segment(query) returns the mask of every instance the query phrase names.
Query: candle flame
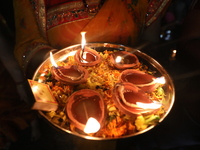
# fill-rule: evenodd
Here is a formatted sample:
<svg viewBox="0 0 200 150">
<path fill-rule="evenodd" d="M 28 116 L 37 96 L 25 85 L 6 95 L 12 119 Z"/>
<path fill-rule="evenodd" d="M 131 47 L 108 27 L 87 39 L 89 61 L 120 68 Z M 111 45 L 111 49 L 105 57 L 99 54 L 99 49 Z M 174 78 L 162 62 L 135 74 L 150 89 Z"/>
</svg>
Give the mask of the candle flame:
<svg viewBox="0 0 200 150">
<path fill-rule="evenodd" d="M 162 105 L 162 104 L 157 102 L 149 103 L 136 102 L 136 105 L 141 108 L 146 109 L 157 109 L 161 107 Z"/>
<path fill-rule="evenodd" d="M 84 129 L 84 132 L 88 134 L 90 133 L 94 133 L 98 131 L 100 128 L 100 123 L 94 118 L 90 117 L 88 120 Z"/>
<path fill-rule="evenodd" d="M 57 67 L 58 67 L 58 66 L 55 61 L 53 57 L 53 55 L 51 51 L 50 53 L 50 59 L 52 66 Z"/>
</svg>

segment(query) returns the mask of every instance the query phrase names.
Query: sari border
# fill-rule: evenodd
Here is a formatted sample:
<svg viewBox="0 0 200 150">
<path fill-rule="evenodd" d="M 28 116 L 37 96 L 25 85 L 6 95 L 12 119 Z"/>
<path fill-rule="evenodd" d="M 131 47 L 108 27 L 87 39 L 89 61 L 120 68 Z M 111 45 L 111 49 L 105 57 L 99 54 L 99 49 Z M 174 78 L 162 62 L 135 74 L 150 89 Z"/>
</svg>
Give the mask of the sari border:
<svg viewBox="0 0 200 150">
<path fill-rule="evenodd" d="M 87 2 L 89 6 L 89 7 L 93 8 L 90 10 L 94 10 L 94 13 L 89 13 L 88 10 L 84 7 L 84 3 L 81 1 L 71 2 L 65 3 L 49 9 L 47 13 L 47 30 L 51 29 L 52 28 L 60 25 L 63 24 L 71 23 L 72 22 L 86 19 L 90 19 L 94 17 L 98 12 L 98 6 L 100 2 L 100 0 L 93 0 Z"/>
<path fill-rule="evenodd" d="M 171 1 L 172 0 L 161 0 L 159 1 L 155 0 L 151 0 L 151 2 L 149 4 L 146 16 L 146 25 L 147 27 L 151 25 L 165 9 Z"/>
<path fill-rule="evenodd" d="M 46 9 L 44 0 L 30 0 L 30 2 L 33 8 L 34 12 L 36 16 L 36 20 L 40 30 L 41 30 L 42 34 L 45 39 L 47 39 L 46 30 Z"/>
</svg>

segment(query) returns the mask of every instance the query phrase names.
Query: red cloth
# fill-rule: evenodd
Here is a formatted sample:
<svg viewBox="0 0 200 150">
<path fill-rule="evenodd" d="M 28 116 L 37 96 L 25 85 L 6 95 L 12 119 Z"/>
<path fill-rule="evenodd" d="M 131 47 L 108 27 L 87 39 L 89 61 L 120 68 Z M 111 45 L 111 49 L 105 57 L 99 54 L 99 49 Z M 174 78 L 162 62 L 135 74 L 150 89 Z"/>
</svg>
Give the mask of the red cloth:
<svg viewBox="0 0 200 150">
<path fill-rule="evenodd" d="M 69 2 L 74 1 L 81 1 L 79 0 L 45 0 L 45 1 L 47 8 L 50 8 L 55 6 L 58 5 Z"/>
</svg>

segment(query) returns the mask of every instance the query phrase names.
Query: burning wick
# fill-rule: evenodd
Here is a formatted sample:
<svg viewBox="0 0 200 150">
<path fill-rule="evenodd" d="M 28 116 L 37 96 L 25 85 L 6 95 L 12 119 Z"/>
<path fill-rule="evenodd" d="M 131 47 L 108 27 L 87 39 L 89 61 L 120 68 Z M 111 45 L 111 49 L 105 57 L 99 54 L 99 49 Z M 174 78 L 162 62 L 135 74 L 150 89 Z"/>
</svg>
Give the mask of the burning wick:
<svg viewBox="0 0 200 150">
<path fill-rule="evenodd" d="M 58 72 L 64 77 L 70 78 L 72 80 L 77 80 L 77 77 L 69 76 L 62 73 L 58 67 L 58 66 L 55 61 L 53 57 L 53 55 L 51 51 L 50 54 L 50 60 L 52 64 L 53 68 L 54 66 L 56 70 L 57 69 Z M 82 77 L 82 76 L 81 75 L 81 77 Z"/>
<path fill-rule="evenodd" d="M 80 72 L 84 70 L 80 67 L 74 66 L 73 65 L 68 68 L 62 66 L 58 66 L 55 61 L 53 57 L 53 55 L 51 51 L 50 53 L 50 60 L 52 65 L 52 69 L 54 73 L 55 76 L 56 74 L 57 78 L 59 75 L 59 79 L 57 80 L 62 80 L 66 82 L 66 78 L 67 79 L 69 83 L 69 79 L 71 80 L 70 82 L 71 84 L 71 81 L 81 81 L 79 80 L 84 79 L 85 73 Z"/>
<path fill-rule="evenodd" d="M 122 99 L 122 100 L 124 103 L 125 104 L 130 107 L 136 108 L 149 109 L 157 109 L 161 107 L 162 105 L 162 104 L 155 101 L 152 101 L 152 103 L 146 103 L 140 102 L 136 102 L 136 104 L 128 102 L 126 100 L 124 96 L 124 93 L 122 92 L 121 91 L 124 91 L 125 90 L 123 86 L 122 86 L 118 88 L 120 89 L 120 91 L 120 95 Z"/>
<path fill-rule="evenodd" d="M 99 123 L 95 118 L 91 117 L 89 119 L 88 114 L 88 113 L 86 109 L 85 102 L 83 102 L 84 111 L 87 119 L 88 119 L 86 125 L 84 129 L 84 132 L 88 134 L 90 133 L 94 133 L 98 131 L 100 128 L 100 124 Z"/>
<path fill-rule="evenodd" d="M 149 86 L 155 84 L 165 84 L 166 81 L 164 77 L 159 77 L 155 79 L 154 78 L 152 82 L 145 84 L 137 84 L 137 86 L 141 87 L 145 86 Z"/>
<path fill-rule="evenodd" d="M 139 65 L 139 61 L 136 55 L 130 52 L 126 51 L 116 51 L 118 52 L 113 52 L 110 56 L 110 58 L 112 65 L 113 66 L 119 69 L 131 68 L 132 67 Z"/>
<path fill-rule="evenodd" d="M 115 60 L 116 63 L 120 63 L 122 59 L 122 57 L 121 56 L 117 56 Z"/>
<path fill-rule="evenodd" d="M 90 117 L 88 120 L 84 129 L 84 132 L 88 134 L 90 133 L 94 133 L 98 131 L 100 129 L 100 125 L 98 121 L 94 118 Z"/>
<path fill-rule="evenodd" d="M 84 52 L 86 41 L 85 36 L 86 32 L 81 32 L 82 37 L 81 48 L 82 50 L 81 57 L 84 61 L 86 58 L 86 54 Z"/>
<path fill-rule="evenodd" d="M 86 32 L 81 32 L 82 38 L 81 48 L 79 48 L 79 49 L 75 55 L 75 57 L 74 55 L 75 61 L 76 61 L 83 66 L 93 66 L 101 62 L 101 60 L 102 60 L 100 55 L 97 51 L 93 49 L 88 46 L 86 46 L 86 41 L 85 36 Z"/>
<path fill-rule="evenodd" d="M 155 101 L 152 103 L 146 103 L 136 102 L 136 105 L 141 108 L 146 109 L 157 109 L 161 107 L 162 105 L 162 104 Z"/>
</svg>

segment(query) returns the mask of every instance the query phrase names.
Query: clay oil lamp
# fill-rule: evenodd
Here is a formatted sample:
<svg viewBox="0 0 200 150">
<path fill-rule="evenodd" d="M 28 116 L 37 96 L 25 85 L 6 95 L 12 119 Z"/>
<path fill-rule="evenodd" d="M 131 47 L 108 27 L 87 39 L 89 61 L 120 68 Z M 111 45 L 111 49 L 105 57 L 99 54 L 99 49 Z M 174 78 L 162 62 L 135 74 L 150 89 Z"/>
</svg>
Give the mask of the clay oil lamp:
<svg viewBox="0 0 200 150">
<path fill-rule="evenodd" d="M 103 123 L 105 119 L 105 105 L 102 96 L 97 92 L 93 90 L 89 89 L 83 89 L 73 93 L 68 99 L 66 106 L 66 111 L 70 120 L 74 124 L 76 128 L 87 133 L 97 132 L 100 128 L 100 127 Z M 90 131 L 87 130 L 89 129 Z M 92 128 L 92 132 L 91 130 Z"/>
<path fill-rule="evenodd" d="M 81 49 L 78 50 L 75 55 L 74 58 L 78 64 L 82 65 L 83 66 L 93 66 L 101 62 L 102 60 L 101 56 L 100 56 L 96 50 L 90 48 L 85 46 L 86 42 L 85 37 L 86 32 L 81 32 L 82 38 L 82 40 Z"/>
<path fill-rule="evenodd" d="M 53 57 L 52 53 L 50 53 L 50 58 L 52 65 L 51 71 L 52 73 L 53 78 L 56 79 L 56 80 L 67 84 L 74 85 L 86 82 L 87 80 L 88 75 L 88 71 L 84 68 L 80 66 L 73 65 L 65 66 L 58 66 L 54 60 Z"/>
<path fill-rule="evenodd" d="M 139 65 L 139 61 L 136 55 L 133 54 L 129 52 L 125 51 L 119 51 L 112 53 L 110 56 L 110 62 L 112 66 L 117 68 L 120 69 L 125 69 L 133 67 Z"/>
<path fill-rule="evenodd" d="M 156 78 L 153 76 L 144 72 L 138 70 L 132 69 L 128 69 L 123 71 L 122 71 L 120 75 L 120 78 L 121 82 L 129 82 L 135 85 L 141 89 L 146 92 L 151 92 L 155 90 L 158 86 L 165 83 L 165 79 L 164 77 L 160 77 Z"/>
<path fill-rule="evenodd" d="M 118 109 L 120 110 L 124 113 L 131 116 L 131 115 L 136 114 L 146 113 L 154 110 L 160 108 L 162 104 L 153 101 L 148 98 L 144 91 L 143 91 L 136 86 L 128 82 L 120 82 L 122 83 L 118 83 L 115 85 L 113 94 L 115 103 Z"/>
</svg>

